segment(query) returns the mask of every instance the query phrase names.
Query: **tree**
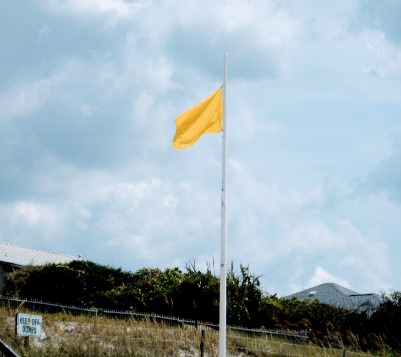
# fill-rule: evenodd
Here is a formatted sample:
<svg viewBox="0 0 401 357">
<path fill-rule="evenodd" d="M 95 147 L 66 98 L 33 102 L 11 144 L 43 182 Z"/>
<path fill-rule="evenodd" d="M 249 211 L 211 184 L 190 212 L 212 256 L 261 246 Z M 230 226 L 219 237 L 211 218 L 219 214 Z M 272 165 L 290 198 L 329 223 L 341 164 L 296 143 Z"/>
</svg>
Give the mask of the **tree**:
<svg viewBox="0 0 401 357">
<path fill-rule="evenodd" d="M 240 265 L 240 275 L 236 274 L 231 263 L 231 269 L 227 275 L 227 319 L 229 324 L 252 327 L 259 320 L 258 316 L 260 308 L 262 293 L 260 286 L 260 281 L 258 277 L 250 273 L 249 268 L 242 265 Z"/>
<path fill-rule="evenodd" d="M 383 301 L 375 312 L 371 315 L 369 326 L 371 331 L 377 336 L 379 336 L 382 341 L 396 351 L 401 351 L 401 332 L 400 328 L 401 314 L 401 292 L 394 291 L 389 294 L 382 294 Z"/>
<path fill-rule="evenodd" d="M 175 311 L 177 315 L 185 318 L 204 321 L 218 323 L 219 289 L 219 279 L 213 275 L 209 266 L 205 274 L 198 270 L 197 271 L 194 263 L 192 264 L 186 264 L 186 272 L 183 276 L 183 278 L 175 293 L 174 299 L 176 303 L 174 311 Z"/>
</svg>

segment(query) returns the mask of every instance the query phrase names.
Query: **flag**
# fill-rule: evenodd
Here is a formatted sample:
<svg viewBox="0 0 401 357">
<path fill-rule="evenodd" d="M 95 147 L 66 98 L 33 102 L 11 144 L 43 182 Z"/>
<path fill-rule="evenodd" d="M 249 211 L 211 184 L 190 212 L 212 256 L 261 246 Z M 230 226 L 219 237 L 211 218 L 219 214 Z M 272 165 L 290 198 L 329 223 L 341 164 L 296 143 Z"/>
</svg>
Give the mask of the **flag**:
<svg viewBox="0 0 401 357">
<path fill-rule="evenodd" d="M 204 134 L 222 132 L 222 86 L 217 91 L 193 107 L 189 109 L 177 117 L 175 121 L 176 127 L 176 133 L 173 142 L 173 147 L 176 149 L 183 149 L 193 145 Z"/>
</svg>

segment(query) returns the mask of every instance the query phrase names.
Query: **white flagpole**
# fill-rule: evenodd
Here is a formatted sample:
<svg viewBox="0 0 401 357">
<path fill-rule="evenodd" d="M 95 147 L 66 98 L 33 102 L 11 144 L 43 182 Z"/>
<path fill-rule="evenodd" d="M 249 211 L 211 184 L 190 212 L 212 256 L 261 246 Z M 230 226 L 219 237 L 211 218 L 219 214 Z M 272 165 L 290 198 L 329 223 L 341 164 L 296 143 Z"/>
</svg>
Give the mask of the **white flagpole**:
<svg viewBox="0 0 401 357">
<path fill-rule="evenodd" d="M 221 205 L 221 254 L 220 277 L 220 298 L 219 321 L 219 357 L 226 357 L 226 335 L 227 331 L 226 320 L 227 316 L 226 277 L 226 261 L 227 239 L 227 173 L 226 164 L 227 156 L 226 133 L 226 107 L 227 85 L 227 62 L 228 54 L 224 53 L 224 73 L 223 96 L 223 129 L 222 152 L 222 182 Z"/>
</svg>

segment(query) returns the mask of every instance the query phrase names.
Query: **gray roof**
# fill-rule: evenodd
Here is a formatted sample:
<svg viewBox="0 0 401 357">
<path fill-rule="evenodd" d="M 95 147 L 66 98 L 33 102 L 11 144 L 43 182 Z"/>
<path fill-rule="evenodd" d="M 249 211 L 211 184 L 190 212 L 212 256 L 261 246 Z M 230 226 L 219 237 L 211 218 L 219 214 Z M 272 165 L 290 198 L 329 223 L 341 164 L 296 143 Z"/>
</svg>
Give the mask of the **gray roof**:
<svg viewBox="0 0 401 357">
<path fill-rule="evenodd" d="M 322 303 L 332 305 L 334 306 L 356 311 L 370 311 L 378 306 L 383 301 L 380 295 L 372 293 L 366 294 L 360 294 L 347 288 L 346 288 L 334 283 L 325 283 L 320 285 L 295 293 L 285 297 L 287 299 L 296 298 L 300 300 L 311 300 L 315 299 Z"/>
<path fill-rule="evenodd" d="M 32 265 L 36 266 L 40 265 L 44 265 L 48 263 L 68 263 L 74 260 L 77 260 L 81 258 L 77 256 L 73 256 L 62 254 L 52 253 L 40 250 L 22 247 L 15 245 L 0 242 L 0 262 L 7 263 L 16 266 L 23 266 Z"/>
</svg>

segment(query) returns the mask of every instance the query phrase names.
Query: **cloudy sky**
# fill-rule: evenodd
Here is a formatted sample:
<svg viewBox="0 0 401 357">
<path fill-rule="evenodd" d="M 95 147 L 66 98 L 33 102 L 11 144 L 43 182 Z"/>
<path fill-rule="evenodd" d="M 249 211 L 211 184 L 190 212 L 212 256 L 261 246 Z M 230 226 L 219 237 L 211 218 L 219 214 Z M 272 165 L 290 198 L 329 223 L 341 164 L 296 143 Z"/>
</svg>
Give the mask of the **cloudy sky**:
<svg viewBox="0 0 401 357">
<path fill-rule="evenodd" d="M 241 263 L 261 278 L 263 291 L 282 296 L 325 282 L 335 282 L 362 293 L 401 290 L 401 43 L 400 0 L 254 0 L 190 1 L 170 0 L 29 0 L 0 2 L 0 241 L 82 257 L 95 262 L 132 271 L 145 267 L 184 267 L 191 261 L 202 271 L 208 265 L 219 275 L 220 236 L 221 134 L 204 135 L 193 147 L 179 151 L 172 149 L 175 117 L 216 90 L 223 82 L 223 53 L 228 52 L 227 129 L 228 157 L 228 266 L 232 261 L 237 272 Z"/>
</svg>

